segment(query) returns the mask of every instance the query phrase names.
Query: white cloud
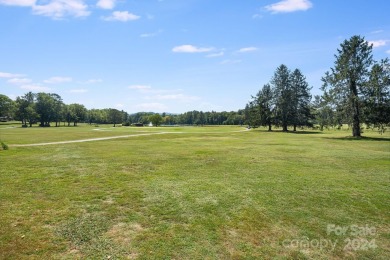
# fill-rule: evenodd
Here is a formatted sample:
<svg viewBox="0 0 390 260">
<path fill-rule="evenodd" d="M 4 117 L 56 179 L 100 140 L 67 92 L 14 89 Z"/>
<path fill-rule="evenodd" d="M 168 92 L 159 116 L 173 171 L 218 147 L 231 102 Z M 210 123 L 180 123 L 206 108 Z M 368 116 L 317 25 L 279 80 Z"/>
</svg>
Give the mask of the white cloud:
<svg viewBox="0 0 390 260">
<path fill-rule="evenodd" d="M 156 112 L 156 111 L 163 112 L 168 108 L 165 104 L 159 103 L 143 103 L 136 105 L 136 108 L 144 111 L 151 112 L 151 111 Z"/>
<path fill-rule="evenodd" d="M 37 0 L 0 0 L 0 4 L 4 5 L 17 6 L 23 6 L 28 7 L 26 6 L 31 6 L 35 5 L 36 1 Z"/>
<path fill-rule="evenodd" d="M 103 20 L 108 21 L 119 21 L 123 22 L 132 21 L 140 19 L 140 16 L 138 16 L 134 14 L 130 13 L 127 11 L 114 11 L 111 16 L 106 17 L 102 17 Z"/>
<path fill-rule="evenodd" d="M 119 103 L 115 105 L 116 108 L 121 109 L 125 107 L 123 104 Z"/>
<path fill-rule="evenodd" d="M 89 91 L 86 89 L 72 89 L 68 92 L 73 93 L 85 93 Z"/>
<path fill-rule="evenodd" d="M 180 45 L 182 46 L 177 46 L 172 49 L 173 52 L 184 53 L 198 53 L 209 52 L 213 50 L 215 48 L 206 48 L 198 47 L 191 45 Z"/>
<path fill-rule="evenodd" d="M 97 4 L 96 3 L 97 7 L 98 7 L 102 9 L 113 9 L 115 7 L 116 1 L 117 0 L 99 0 Z"/>
<path fill-rule="evenodd" d="M 305 11 L 311 8 L 312 8 L 313 4 L 308 0 L 285 0 L 269 5 L 265 6 L 265 9 L 270 12 L 275 14 L 278 13 L 285 13 L 299 11 Z"/>
<path fill-rule="evenodd" d="M 205 57 L 209 57 L 207 58 L 219 57 L 224 56 L 224 52 L 222 50 L 221 52 L 215 53 L 210 54 Z"/>
<path fill-rule="evenodd" d="M 390 50 L 387 50 L 386 53 L 390 55 Z"/>
<path fill-rule="evenodd" d="M 246 48 L 242 48 L 239 50 L 237 51 L 240 53 L 253 52 L 258 50 L 258 48 L 254 47 L 244 47 Z"/>
<path fill-rule="evenodd" d="M 48 79 L 43 81 L 44 83 L 51 84 L 58 84 L 62 83 L 71 82 L 72 80 L 72 78 L 68 77 L 52 77 Z"/>
<path fill-rule="evenodd" d="M 263 15 L 259 14 L 254 14 L 252 17 L 252 19 L 259 19 L 263 18 Z"/>
<path fill-rule="evenodd" d="M 52 89 L 50 88 L 38 85 L 30 84 L 32 85 L 22 85 L 21 88 L 25 90 L 32 91 L 39 91 L 43 92 L 45 91 L 49 91 Z"/>
<path fill-rule="evenodd" d="M 48 4 L 44 5 L 32 5 L 33 13 L 37 15 L 41 15 L 50 17 L 54 19 L 62 19 L 67 16 L 82 17 L 89 16 L 91 12 L 88 11 L 88 7 L 83 0 L 51 0 Z"/>
<path fill-rule="evenodd" d="M 24 84 L 28 84 L 32 82 L 32 80 L 27 78 L 12 78 L 7 81 L 7 82 L 11 84 L 19 85 Z"/>
<path fill-rule="evenodd" d="M 4 72 L 0 72 L 0 78 L 19 78 L 24 76 L 25 75 L 17 74 L 10 73 Z"/>
<path fill-rule="evenodd" d="M 380 47 L 385 46 L 388 44 L 386 43 L 390 41 L 388 40 L 378 40 L 374 41 L 368 41 L 369 44 L 373 46 L 373 48 L 377 48 Z"/>
</svg>

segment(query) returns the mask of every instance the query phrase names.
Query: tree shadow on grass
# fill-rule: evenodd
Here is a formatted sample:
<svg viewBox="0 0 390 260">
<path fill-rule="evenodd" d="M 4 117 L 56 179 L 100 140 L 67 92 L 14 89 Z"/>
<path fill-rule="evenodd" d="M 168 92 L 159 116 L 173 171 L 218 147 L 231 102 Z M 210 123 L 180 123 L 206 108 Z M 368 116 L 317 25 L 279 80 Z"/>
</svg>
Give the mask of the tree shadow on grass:
<svg viewBox="0 0 390 260">
<path fill-rule="evenodd" d="M 390 138 L 378 137 L 364 137 L 366 136 L 359 137 L 348 136 L 344 137 L 324 137 L 324 139 L 335 140 L 355 141 L 381 141 L 390 142 Z"/>
<path fill-rule="evenodd" d="M 309 131 L 311 130 L 305 131 L 302 130 L 298 131 L 290 131 L 284 132 L 281 130 L 275 130 L 269 131 L 266 129 L 255 129 L 253 130 L 257 132 L 268 133 L 282 133 L 291 134 L 306 135 L 319 134 L 323 134 L 323 132 L 319 131 Z"/>
</svg>

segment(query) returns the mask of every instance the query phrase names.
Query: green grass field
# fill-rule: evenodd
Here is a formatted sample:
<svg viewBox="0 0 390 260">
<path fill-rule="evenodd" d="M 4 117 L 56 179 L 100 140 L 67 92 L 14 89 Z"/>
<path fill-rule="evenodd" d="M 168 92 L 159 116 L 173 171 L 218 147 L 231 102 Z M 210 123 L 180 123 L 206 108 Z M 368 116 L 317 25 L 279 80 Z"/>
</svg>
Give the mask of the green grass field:
<svg viewBox="0 0 390 260">
<path fill-rule="evenodd" d="M 10 149 L 0 152 L 0 259 L 272 259 L 390 259 L 390 135 L 367 131 L 364 138 L 357 140 L 349 138 L 350 131 L 301 132 L 297 133 L 267 132 L 261 128 L 248 131 L 239 127 L 211 127 L 139 128 L 100 126 L 33 128 L 24 129 L 10 125 L 0 125 L 0 138 Z M 114 137 L 122 138 L 75 143 L 61 143 L 37 146 L 20 146 L 30 144 Z"/>
</svg>

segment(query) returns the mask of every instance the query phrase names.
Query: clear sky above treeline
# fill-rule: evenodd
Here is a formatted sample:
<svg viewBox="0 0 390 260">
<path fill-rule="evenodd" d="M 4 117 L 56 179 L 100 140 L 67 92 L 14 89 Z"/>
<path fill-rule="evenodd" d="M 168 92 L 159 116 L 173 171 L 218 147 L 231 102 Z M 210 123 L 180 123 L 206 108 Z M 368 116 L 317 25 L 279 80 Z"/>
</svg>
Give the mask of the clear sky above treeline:
<svg viewBox="0 0 390 260">
<path fill-rule="evenodd" d="M 390 1 L 386 0 L 247 0 L 243 1 L 223 0 L 135 0 L 129 1 L 99 0 L 0 0 L 0 93 L 15 98 L 29 92 L 47 92 L 60 94 L 66 104 L 75 103 L 83 104 L 88 108 L 115 108 L 129 112 L 146 111 L 179 113 L 191 110 L 216 111 L 243 109 L 248 101 L 264 84 L 269 82 L 276 68 L 283 63 L 291 69 L 299 68 L 313 87 L 312 94 L 320 94 L 321 77 L 334 64 L 334 55 L 341 42 L 355 35 L 361 35 L 374 46 L 373 57 L 377 60 L 390 56 Z"/>
</svg>

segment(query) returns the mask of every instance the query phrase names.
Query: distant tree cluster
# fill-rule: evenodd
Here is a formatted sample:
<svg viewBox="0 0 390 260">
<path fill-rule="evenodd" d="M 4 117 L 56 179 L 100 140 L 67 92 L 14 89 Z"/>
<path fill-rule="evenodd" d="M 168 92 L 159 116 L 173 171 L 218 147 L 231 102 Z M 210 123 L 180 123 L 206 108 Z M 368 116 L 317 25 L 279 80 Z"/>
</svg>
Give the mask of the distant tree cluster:
<svg viewBox="0 0 390 260">
<path fill-rule="evenodd" d="M 307 126 L 318 125 L 321 130 L 325 128 L 334 127 L 340 128 L 344 123 L 352 127 L 352 136 L 360 137 L 363 122 L 369 128 L 377 128 L 382 134 L 390 123 L 390 64 L 387 58 L 378 62 L 373 60 L 372 47 L 363 37 L 353 36 L 349 40 L 345 40 L 337 51 L 336 60 L 333 68 L 324 75 L 322 89 L 324 95 L 316 95 L 312 103 L 309 86 L 301 72 L 297 68 L 292 72 L 284 65 L 278 66 L 269 84 L 265 85 L 247 105 L 245 111 L 250 126 L 267 126 L 271 132 L 273 125 L 280 126 L 287 132 L 288 126 L 292 126 L 295 132 L 297 126 Z"/>
<path fill-rule="evenodd" d="M 214 112 L 192 111 L 181 114 L 171 114 L 163 113 L 161 114 L 149 112 L 140 112 L 132 114 L 112 108 L 104 109 L 87 109 L 81 104 L 64 104 L 61 97 L 57 94 L 53 93 L 34 93 L 30 92 L 22 96 L 17 97 L 15 101 L 4 95 L 0 95 L 0 117 L 4 122 L 12 119 L 21 121 L 24 127 L 31 126 L 34 124 L 38 124 L 43 127 L 47 127 L 54 123 L 57 128 L 62 123 L 68 126 L 72 125 L 76 127 L 79 122 L 84 122 L 90 124 L 113 124 L 114 128 L 118 124 L 129 126 L 133 124 L 142 125 L 146 125 L 151 122 L 154 126 L 165 125 L 174 125 L 178 124 L 185 125 L 238 125 L 243 123 L 244 119 L 243 111 L 233 112 Z"/>
<path fill-rule="evenodd" d="M 21 121 L 24 127 L 31 126 L 38 123 L 39 126 L 46 127 L 51 126 L 51 124 L 55 122 L 55 126 L 60 126 L 60 123 L 77 126 L 78 122 L 99 123 L 108 123 L 117 124 L 122 122 L 127 119 L 127 113 L 114 109 L 94 109 L 88 110 L 81 104 L 64 104 L 61 97 L 57 94 L 53 93 L 35 93 L 29 92 L 23 96 L 17 97 L 15 102 L 4 95 L 0 95 L 0 115 L 3 119 L 8 120 L 12 119 Z"/>
<path fill-rule="evenodd" d="M 247 114 L 249 119 L 249 125 L 254 126 L 267 126 L 270 132 L 272 129 L 272 125 L 281 126 L 284 131 L 288 131 L 288 126 L 292 126 L 295 132 L 298 126 L 311 126 L 313 117 L 311 113 L 310 106 L 311 99 L 310 88 L 304 76 L 299 69 L 295 69 L 292 73 L 287 67 L 288 66 L 281 64 L 276 70 L 269 84 L 264 85 L 263 87 L 252 99 L 246 107 Z"/>
<path fill-rule="evenodd" d="M 226 112 L 226 111 L 221 112 L 217 112 L 213 111 L 209 112 L 198 111 L 194 110 L 195 111 L 190 111 L 180 114 L 172 114 L 164 113 L 160 114 L 140 112 L 129 116 L 129 123 L 141 123 L 146 124 L 150 122 L 154 125 L 196 125 L 200 126 L 205 125 L 242 125 L 245 120 L 244 110 Z"/>
</svg>

